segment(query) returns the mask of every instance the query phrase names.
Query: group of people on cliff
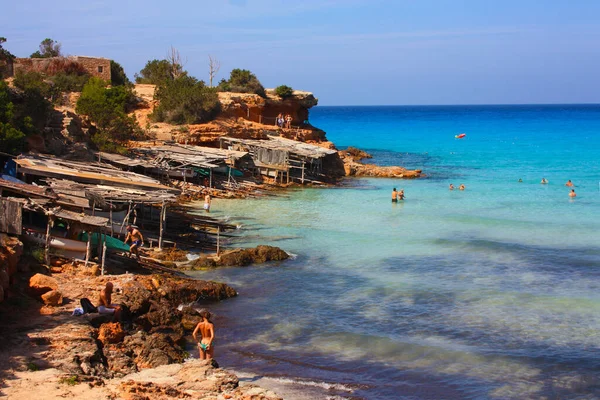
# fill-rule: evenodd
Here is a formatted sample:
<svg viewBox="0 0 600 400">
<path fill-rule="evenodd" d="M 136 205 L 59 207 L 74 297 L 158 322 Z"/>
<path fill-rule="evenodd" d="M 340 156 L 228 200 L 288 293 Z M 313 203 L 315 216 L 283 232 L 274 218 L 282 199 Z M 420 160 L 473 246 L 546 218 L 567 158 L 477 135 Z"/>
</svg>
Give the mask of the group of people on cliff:
<svg viewBox="0 0 600 400">
<path fill-rule="evenodd" d="M 293 118 L 290 114 L 283 115 L 283 113 L 279 113 L 275 121 L 277 126 L 281 128 L 286 128 L 291 129 L 291 125 Z"/>
</svg>

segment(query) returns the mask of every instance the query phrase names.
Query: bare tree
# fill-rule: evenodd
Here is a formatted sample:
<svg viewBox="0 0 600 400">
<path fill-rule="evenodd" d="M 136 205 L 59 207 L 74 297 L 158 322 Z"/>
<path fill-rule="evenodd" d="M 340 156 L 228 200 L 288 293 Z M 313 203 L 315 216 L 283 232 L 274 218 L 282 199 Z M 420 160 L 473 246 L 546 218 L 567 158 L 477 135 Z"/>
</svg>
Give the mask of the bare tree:
<svg viewBox="0 0 600 400">
<path fill-rule="evenodd" d="M 170 50 L 167 53 L 167 60 L 171 66 L 171 74 L 174 79 L 178 78 L 184 74 L 183 66 L 186 61 L 182 61 L 179 51 L 175 47 L 171 46 Z"/>
<path fill-rule="evenodd" d="M 210 55 L 209 56 L 209 79 L 210 87 L 213 87 L 213 79 L 218 72 L 221 66 L 221 62 L 214 58 Z"/>
</svg>

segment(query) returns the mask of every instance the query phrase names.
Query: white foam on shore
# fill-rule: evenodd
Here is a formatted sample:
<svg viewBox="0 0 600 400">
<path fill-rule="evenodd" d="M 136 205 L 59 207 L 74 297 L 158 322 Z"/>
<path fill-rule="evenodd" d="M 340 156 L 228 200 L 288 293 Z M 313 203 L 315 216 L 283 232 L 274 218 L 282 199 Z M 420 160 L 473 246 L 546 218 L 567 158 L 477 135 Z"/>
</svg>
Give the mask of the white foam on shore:
<svg viewBox="0 0 600 400">
<path fill-rule="evenodd" d="M 318 398 L 332 400 L 344 400 L 349 399 L 341 394 L 334 395 L 327 392 L 332 391 L 344 392 L 350 395 L 354 392 L 354 389 L 346 385 L 338 383 L 330 383 L 322 381 L 298 380 L 293 378 L 277 377 L 259 376 L 249 373 L 232 370 L 228 370 L 240 378 L 240 385 L 249 384 L 255 384 L 261 387 L 272 391 L 286 400 L 312 400 Z"/>
</svg>

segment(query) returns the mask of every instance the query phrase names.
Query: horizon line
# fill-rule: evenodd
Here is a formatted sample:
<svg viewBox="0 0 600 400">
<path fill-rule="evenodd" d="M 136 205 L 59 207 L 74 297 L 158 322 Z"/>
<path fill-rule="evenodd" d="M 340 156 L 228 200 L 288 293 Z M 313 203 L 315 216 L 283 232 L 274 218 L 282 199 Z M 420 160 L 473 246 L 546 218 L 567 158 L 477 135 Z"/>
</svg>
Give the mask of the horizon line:
<svg viewBox="0 0 600 400">
<path fill-rule="evenodd" d="M 446 107 L 459 106 L 579 106 L 585 105 L 590 106 L 600 106 L 600 102 L 596 103 L 591 102 L 589 103 L 490 103 L 482 104 L 484 103 L 474 104 L 467 103 L 451 104 L 382 104 L 378 105 L 372 104 L 363 105 L 357 104 L 342 104 L 322 105 L 318 104 L 312 108 L 321 106 L 324 107 L 438 107 L 442 106 Z"/>
</svg>

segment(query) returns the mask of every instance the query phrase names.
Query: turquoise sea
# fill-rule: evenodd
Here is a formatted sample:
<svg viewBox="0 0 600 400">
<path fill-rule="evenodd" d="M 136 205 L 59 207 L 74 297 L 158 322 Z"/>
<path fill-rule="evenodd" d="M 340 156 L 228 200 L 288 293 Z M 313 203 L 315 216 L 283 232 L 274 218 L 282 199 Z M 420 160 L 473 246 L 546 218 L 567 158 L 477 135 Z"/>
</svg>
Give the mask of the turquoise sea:
<svg viewBox="0 0 600 400">
<path fill-rule="evenodd" d="M 224 367 L 248 373 L 249 380 L 267 377 L 302 388 L 305 398 L 358 399 L 600 399 L 600 105 L 528 106 L 318 107 L 311 110 L 311 122 L 324 130 L 337 147 L 354 146 L 371 152 L 371 163 L 422 169 L 428 177 L 416 180 L 352 179 L 335 188 L 299 188 L 276 197 L 242 200 L 215 200 L 210 214 L 241 226 L 228 246 L 276 245 L 295 255 L 293 259 L 278 264 L 195 272 L 197 278 L 228 282 L 240 292 L 240 296 L 211 306 L 217 331 L 216 358 Z M 393 205 L 389 198 L 393 187 L 405 189 L 406 201 Z M 571 179 L 578 197 L 570 199 L 565 182 Z M 449 183 L 466 185 L 466 191 L 448 191 Z M 466 133 L 465 139 L 454 139 L 458 133 Z M 550 184 L 539 184 L 544 176 Z"/>
</svg>

